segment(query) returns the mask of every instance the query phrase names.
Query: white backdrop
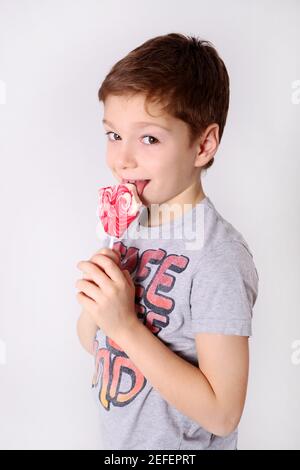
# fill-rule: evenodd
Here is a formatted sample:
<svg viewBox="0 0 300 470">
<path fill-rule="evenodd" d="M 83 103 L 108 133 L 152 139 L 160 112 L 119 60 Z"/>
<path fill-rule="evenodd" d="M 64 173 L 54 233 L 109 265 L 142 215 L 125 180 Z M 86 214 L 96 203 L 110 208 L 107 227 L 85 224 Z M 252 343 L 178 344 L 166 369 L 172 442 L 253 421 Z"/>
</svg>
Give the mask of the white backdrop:
<svg viewBox="0 0 300 470">
<path fill-rule="evenodd" d="M 151 37 L 172 32 L 196 35 L 213 43 L 226 63 L 231 80 L 231 104 L 223 139 L 213 166 L 203 179 L 204 190 L 221 214 L 242 233 L 250 245 L 260 277 L 260 292 L 254 311 L 250 374 L 246 406 L 239 428 L 239 449 L 300 449 L 300 351 L 299 288 L 300 260 L 299 133 L 300 111 L 300 1 L 187 0 L 183 2 L 153 0 L 147 3 L 134 0 L 106 2 L 98 0 L 0 0 L 0 193 L 1 215 L 0 248 L 0 449 L 92 449 L 101 447 L 98 425 L 90 389 L 94 360 L 81 347 L 75 331 L 80 309 L 75 297 L 75 282 L 80 274 L 75 263 L 91 256 L 98 247 L 95 213 L 98 187 L 115 182 L 104 162 L 106 140 L 101 124 L 104 109 L 97 99 L 98 88 L 112 65 L 131 50 Z"/>
</svg>

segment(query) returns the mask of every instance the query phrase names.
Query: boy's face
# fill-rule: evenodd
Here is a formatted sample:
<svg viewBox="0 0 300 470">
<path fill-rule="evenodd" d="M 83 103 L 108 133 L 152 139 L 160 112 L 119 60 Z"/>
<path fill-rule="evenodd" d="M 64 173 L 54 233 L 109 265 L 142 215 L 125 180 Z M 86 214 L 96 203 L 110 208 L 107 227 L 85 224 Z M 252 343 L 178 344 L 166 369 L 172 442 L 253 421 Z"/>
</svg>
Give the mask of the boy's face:
<svg viewBox="0 0 300 470">
<path fill-rule="evenodd" d="M 200 168 L 194 166 L 197 149 L 197 145 L 189 147 L 188 127 L 183 121 L 170 116 L 162 115 L 159 108 L 155 105 L 148 106 L 149 111 L 154 117 L 148 114 L 144 108 L 144 96 L 140 94 L 133 97 L 109 95 L 105 101 L 103 125 L 107 136 L 107 144 L 106 161 L 112 172 L 120 183 L 122 179 L 139 180 L 150 180 L 140 197 L 144 205 L 168 203 L 169 202 L 190 203 L 192 200 L 184 200 L 184 195 L 190 195 L 189 188 L 199 185 Z"/>
</svg>

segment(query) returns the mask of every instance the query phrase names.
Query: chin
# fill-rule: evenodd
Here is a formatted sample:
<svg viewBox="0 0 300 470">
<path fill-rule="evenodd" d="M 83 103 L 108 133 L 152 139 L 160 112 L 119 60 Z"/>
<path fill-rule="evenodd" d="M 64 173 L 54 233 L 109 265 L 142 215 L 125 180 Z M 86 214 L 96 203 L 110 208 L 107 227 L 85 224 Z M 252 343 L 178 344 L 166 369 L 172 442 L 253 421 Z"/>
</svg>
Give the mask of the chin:
<svg viewBox="0 0 300 470">
<path fill-rule="evenodd" d="M 156 198 L 158 197 L 152 197 L 147 195 L 147 187 L 146 187 L 143 193 L 140 197 L 140 199 L 144 206 L 149 207 L 153 204 L 154 205 L 160 205 L 168 201 L 171 198 L 166 197 L 162 197 Z"/>
<path fill-rule="evenodd" d="M 140 197 L 140 199 L 143 204 L 143 205 L 147 207 L 151 205 L 151 201 L 149 201 L 149 199 L 144 197 L 142 194 Z"/>
</svg>

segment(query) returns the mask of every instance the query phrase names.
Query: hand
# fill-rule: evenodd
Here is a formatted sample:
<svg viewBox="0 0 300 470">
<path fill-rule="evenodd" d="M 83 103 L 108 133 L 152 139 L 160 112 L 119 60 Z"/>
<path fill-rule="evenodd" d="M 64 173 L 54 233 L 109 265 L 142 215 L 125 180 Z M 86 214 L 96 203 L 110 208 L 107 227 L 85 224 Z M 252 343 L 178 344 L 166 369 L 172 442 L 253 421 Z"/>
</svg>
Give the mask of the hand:
<svg viewBox="0 0 300 470">
<path fill-rule="evenodd" d="M 85 278 L 81 279 L 76 282 L 76 287 L 79 291 L 76 296 L 83 309 L 88 312 L 95 323 L 107 336 L 120 345 L 122 337 L 139 322 L 135 309 L 135 286 L 128 271 L 120 269 L 118 265 L 119 261 L 119 254 L 109 248 L 105 248 L 100 250 L 87 261 L 82 261 L 77 264 L 77 267 L 82 270 Z"/>
<path fill-rule="evenodd" d="M 113 260 L 118 265 L 120 265 L 120 261 L 121 255 L 119 251 L 118 250 L 114 250 L 107 248 L 103 248 L 98 250 L 97 250 L 93 256 L 89 259 L 91 259 L 98 254 L 103 254 L 107 256 Z M 88 280 L 93 281 L 93 280 L 90 275 L 89 275 L 85 272 L 83 272 L 83 279 L 87 279 Z"/>
</svg>

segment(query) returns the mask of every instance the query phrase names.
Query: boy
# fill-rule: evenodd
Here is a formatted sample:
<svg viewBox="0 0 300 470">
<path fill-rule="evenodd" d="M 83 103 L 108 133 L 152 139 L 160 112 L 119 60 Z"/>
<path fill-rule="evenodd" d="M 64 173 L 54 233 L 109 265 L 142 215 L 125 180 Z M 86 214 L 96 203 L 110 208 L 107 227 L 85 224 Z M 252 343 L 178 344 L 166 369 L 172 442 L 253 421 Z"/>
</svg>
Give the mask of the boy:
<svg viewBox="0 0 300 470">
<path fill-rule="evenodd" d="M 229 80 L 225 65 L 212 45 L 196 38 L 173 33 L 148 40 L 114 65 L 99 89 L 99 98 L 104 104 L 104 125 L 108 140 L 106 161 L 118 182 L 135 181 L 141 199 L 146 209 L 136 223 L 129 228 L 124 239 L 114 244 L 114 250 L 104 249 L 77 265 L 83 271 L 83 279 L 77 281 L 77 298 L 83 309 L 78 325 L 79 338 L 85 349 L 96 357 L 93 384 L 102 430 L 103 449 L 183 450 L 188 449 L 237 449 L 237 429 L 245 402 L 249 365 L 248 338 L 251 334 L 252 309 L 258 295 L 258 276 L 249 247 L 241 234 L 219 214 L 202 189 L 201 172 L 212 165 L 225 125 L 229 102 Z M 197 244 L 177 233 L 183 227 L 196 234 Z M 177 207 L 175 212 L 160 212 L 162 208 Z"/>
</svg>

